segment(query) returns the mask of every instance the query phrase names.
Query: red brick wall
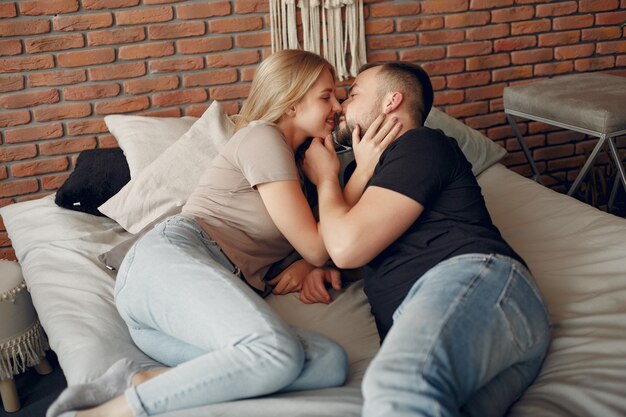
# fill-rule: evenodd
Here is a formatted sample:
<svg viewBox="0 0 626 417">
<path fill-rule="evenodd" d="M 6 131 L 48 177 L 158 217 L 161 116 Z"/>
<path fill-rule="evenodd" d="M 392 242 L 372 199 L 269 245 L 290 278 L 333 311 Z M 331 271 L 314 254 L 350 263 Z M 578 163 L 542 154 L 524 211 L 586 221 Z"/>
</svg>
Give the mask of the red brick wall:
<svg viewBox="0 0 626 417">
<path fill-rule="evenodd" d="M 223 100 L 231 114 L 237 111 L 248 90 L 255 66 L 270 50 L 268 0 L 229 0 L 197 1 L 157 0 L 28 0 L 0 1 L 0 206 L 48 195 L 60 186 L 71 172 L 77 154 L 84 149 L 116 146 L 103 121 L 104 114 L 131 113 L 165 116 L 200 115 L 211 99 Z M 369 59 L 399 59 L 421 63 L 431 73 L 436 90 L 436 105 L 507 147 L 511 153 L 505 164 L 525 174 L 528 169 L 502 113 L 502 89 L 508 85 L 571 72 L 604 71 L 626 76 L 626 39 L 619 25 L 626 20 L 626 0 L 450 0 L 388 1 L 366 0 L 366 28 Z M 568 132 L 556 131 L 538 123 L 521 123 L 541 172 L 572 178 L 593 141 Z M 15 256 L 0 218 L 0 258 Z"/>
</svg>

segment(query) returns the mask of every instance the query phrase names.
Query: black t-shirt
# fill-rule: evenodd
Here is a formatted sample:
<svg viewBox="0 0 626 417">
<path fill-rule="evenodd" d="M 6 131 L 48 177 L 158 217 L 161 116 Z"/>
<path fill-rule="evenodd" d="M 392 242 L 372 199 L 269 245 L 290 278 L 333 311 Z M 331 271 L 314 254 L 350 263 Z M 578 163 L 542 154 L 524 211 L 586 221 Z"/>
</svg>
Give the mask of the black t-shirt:
<svg viewBox="0 0 626 417">
<path fill-rule="evenodd" d="M 385 336 L 393 322 L 392 315 L 415 282 L 426 272 L 439 263 L 454 256 L 471 253 L 501 254 L 523 261 L 503 239 L 499 231 L 493 224 L 471 167 L 455 140 L 444 135 L 442 131 L 421 127 L 407 132 L 390 145 L 382 155 L 368 186 L 377 186 L 398 192 L 420 203 L 425 209 L 412 226 L 399 238 L 366 266 L 364 288 L 369 300 L 381 338 Z"/>
</svg>

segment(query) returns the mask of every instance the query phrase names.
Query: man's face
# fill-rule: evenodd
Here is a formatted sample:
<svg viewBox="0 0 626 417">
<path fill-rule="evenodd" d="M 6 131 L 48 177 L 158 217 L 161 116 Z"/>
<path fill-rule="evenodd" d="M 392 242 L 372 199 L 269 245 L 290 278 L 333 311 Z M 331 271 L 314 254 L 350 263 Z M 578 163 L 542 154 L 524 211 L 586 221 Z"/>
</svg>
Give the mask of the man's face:
<svg viewBox="0 0 626 417">
<path fill-rule="evenodd" d="M 361 136 L 363 135 L 376 118 L 382 111 L 383 104 L 382 97 L 379 92 L 377 76 L 382 67 L 373 67 L 362 72 L 357 76 L 350 90 L 348 97 L 342 104 L 342 113 L 336 136 L 337 142 L 345 146 L 352 146 L 352 133 L 356 125 L 359 125 Z"/>
</svg>

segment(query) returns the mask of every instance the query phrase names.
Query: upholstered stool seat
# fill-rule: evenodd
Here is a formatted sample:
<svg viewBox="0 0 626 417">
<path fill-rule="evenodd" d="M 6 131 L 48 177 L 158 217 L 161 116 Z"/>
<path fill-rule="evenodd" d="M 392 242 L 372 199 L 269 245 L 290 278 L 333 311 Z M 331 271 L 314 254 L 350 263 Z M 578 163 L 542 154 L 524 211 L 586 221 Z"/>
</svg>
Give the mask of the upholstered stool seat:
<svg viewBox="0 0 626 417">
<path fill-rule="evenodd" d="M 525 85 L 504 88 L 504 105 L 507 118 L 512 126 L 531 167 L 534 177 L 540 176 L 520 132 L 511 116 L 518 116 L 594 136 L 600 139 L 568 192 L 569 196 L 574 193 L 605 143 L 609 143 L 609 152 L 615 161 L 622 184 L 626 187 L 626 178 L 622 163 L 612 138 L 626 134 L 626 77 L 597 73 L 584 73 L 556 77 Z"/>
<path fill-rule="evenodd" d="M 5 411 L 10 412 L 18 411 L 20 405 L 15 386 L 13 376 L 22 372 L 28 367 L 35 366 L 40 375 L 49 373 L 51 369 L 45 358 L 45 353 L 48 348 L 48 343 L 44 332 L 40 324 L 25 283 L 18 263 L 4 260 L 0 260 L 0 393 Z"/>
</svg>

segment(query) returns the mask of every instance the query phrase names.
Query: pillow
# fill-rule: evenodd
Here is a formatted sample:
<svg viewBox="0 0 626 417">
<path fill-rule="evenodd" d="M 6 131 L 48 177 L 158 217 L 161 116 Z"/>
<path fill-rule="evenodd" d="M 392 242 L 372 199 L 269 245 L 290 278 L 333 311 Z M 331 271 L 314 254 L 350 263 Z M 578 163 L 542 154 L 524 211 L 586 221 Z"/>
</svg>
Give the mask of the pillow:
<svg viewBox="0 0 626 417">
<path fill-rule="evenodd" d="M 219 103 L 214 101 L 205 112 L 180 139 L 176 141 L 135 177 L 118 193 L 99 207 L 100 211 L 120 224 L 124 229 L 135 234 L 152 222 L 165 214 L 183 206 L 208 164 L 221 150 L 234 131 L 234 124 L 225 113 Z"/>
<path fill-rule="evenodd" d="M 472 165 L 472 171 L 475 176 L 479 175 L 483 171 L 499 161 L 507 154 L 506 150 L 477 131 L 464 124 L 458 120 L 433 107 L 430 112 L 425 123 L 426 127 L 442 130 L 448 136 L 457 140 L 459 146 L 468 160 Z M 340 182 L 345 185 L 350 176 L 355 169 L 354 156 L 351 150 L 342 149 L 337 151 L 341 166 L 340 169 Z"/>
<path fill-rule="evenodd" d="M 129 169 L 125 156 L 120 148 L 107 148 L 81 151 L 77 159 L 75 168 L 63 185 L 56 191 L 55 202 L 60 207 L 101 216 L 104 215 L 98 211 L 98 207 L 114 195 L 130 180 Z"/>
<path fill-rule="evenodd" d="M 117 245 L 110 250 L 99 255 L 98 256 L 98 260 L 102 262 L 108 270 L 117 271 L 128 251 L 141 236 L 151 228 L 147 226 L 146 228 L 139 233 Z M 149 226 L 154 226 L 153 222 Z"/>
<path fill-rule="evenodd" d="M 172 211 L 164 213 L 145 227 L 138 233 L 134 235 L 130 238 L 117 245 L 108 251 L 99 255 L 98 258 L 107 268 L 107 269 L 117 271 L 128 251 L 132 247 L 136 241 L 162 221 L 169 217 L 179 213 L 181 208 L 182 207 L 175 207 Z"/>
<path fill-rule="evenodd" d="M 168 147 L 188 131 L 197 119 L 193 117 L 171 118 L 153 117 L 126 115 L 109 115 L 104 117 L 105 123 L 110 132 L 116 139 L 120 147 L 124 151 L 130 171 L 131 178 L 135 178 L 139 173 L 153 161 Z"/>
<path fill-rule="evenodd" d="M 460 121 L 433 107 L 430 112 L 425 122 L 425 126 L 430 128 L 442 130 L 448 136 L 457 140 L 458 144 L 468 160 L 472 165 L 472 172 L 476 176 L 506 156 L 507 151 L 502 147 L 475 130 L 464 124 Z"/>
</svg>

